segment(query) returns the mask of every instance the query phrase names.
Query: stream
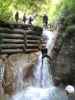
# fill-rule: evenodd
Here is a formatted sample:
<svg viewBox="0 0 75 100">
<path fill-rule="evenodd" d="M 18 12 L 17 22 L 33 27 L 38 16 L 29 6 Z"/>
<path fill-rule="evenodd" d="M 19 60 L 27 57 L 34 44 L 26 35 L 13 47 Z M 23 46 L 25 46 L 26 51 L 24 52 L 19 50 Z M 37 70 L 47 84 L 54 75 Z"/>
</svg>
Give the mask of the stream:
<svg viewBox="0 0 75 100">
<path fill-rule="evenodd" d="M 43 54 L 39 53 L 38 60 L 34 67 L 33 73 L 32 84 L 26 88 L 24 90 L 23 87 L 24 86 L 19 86 L 22 87 L 22 89 L 20 90 L 18 89 L 18 92 L 10 98 L 12 99 L 10 100 L 68 100 L 68 97 L 67 97 L 65 92 L 62 88 L 54 86 L 51 73 L 51 70 L 49 70 L 51 66 L 49 62 L 49 59 L 46 57 L 45 56 L 42 60 L 42 55 Z M 55 41 L 54 41 L 57 35 L 54 34 L 54 33 L 47 30 L 44 30 L 43 33 L 44 34 L 48 37 L 47 46 L 45 46 L 49 49 L 48 50 L 49 55 L 51 52 L 51 50 L 53 46 Z M 18 81 L 21 82 L 22 82 L 23 75 L 21 71 L 21 68 L 19 72 L 18 70 Z M 20 84 L 21 85 L 24 83 Z M 16 87 L 18 88 L 20 87 Z"/>
</svg>

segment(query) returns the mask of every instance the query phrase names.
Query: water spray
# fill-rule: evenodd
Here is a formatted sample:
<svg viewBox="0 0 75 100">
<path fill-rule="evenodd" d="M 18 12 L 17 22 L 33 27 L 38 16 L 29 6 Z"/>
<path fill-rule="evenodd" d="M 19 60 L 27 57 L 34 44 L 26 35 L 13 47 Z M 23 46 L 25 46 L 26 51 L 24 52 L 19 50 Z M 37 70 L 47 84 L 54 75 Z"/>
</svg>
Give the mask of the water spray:
<svg viewBox="0 0 75 100">
<path fill-rule="evenodd" d="M 48 53 L 48 49 L 47 48 L 43 48 L 41 49 L 42 55 L 42 61 L 41 70 L 41 74 L 40 79 L 41 87 L 44 87 L 42 86 L 43 74 L 43 70 L 42 72 L 43 66 L 43 62 L 45 57 L 47 57 L 49 59 L 50 58 L 47 53 Z"/>
</svg>

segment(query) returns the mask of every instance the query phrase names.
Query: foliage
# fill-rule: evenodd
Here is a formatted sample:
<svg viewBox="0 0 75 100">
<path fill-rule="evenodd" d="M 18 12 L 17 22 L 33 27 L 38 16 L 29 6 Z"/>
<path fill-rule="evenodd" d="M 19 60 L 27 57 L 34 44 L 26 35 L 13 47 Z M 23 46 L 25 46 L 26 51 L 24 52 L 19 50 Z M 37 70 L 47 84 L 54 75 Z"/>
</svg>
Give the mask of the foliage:
<svg viewBox="0 0 75 100">
<path fill-rule="evenodd" d="M 11 16 L 11 12 L 9 8 L 10 4 L 11 4 L 11 0 L 0 0 L 0 20 L 4 20 L 5 21 L 9 20 L 10 16 Z"/>
<path fill-rule="evenodd" d="M 65 16 L 65 15 L 69 13 L 67 12 L 74 13 L 75 11 L 75 4 L 74 0 L 68 0 L 70 1 L 66 0 L 0 0 L 0 20 L 9 21 L 7 20 L 11 20 L 13 19 L 14 21 L 14 15 L 16 11 L 18 11 L 22 12 L 22 16 L 24 12 L 25 13 L 26 13 L 27 16 L 35 13 L 37 15 L 36 20 L 35 24 L 36 23 L 38 25 L 42 25 L 42 17 L 44 13 L 48 13 L 47 14 L 49 18 L 49 23 L 53 21 L 55 21 L 60 18 L 61 20 L 61 16 Z M 58 3 L 55 1 L 59 1 Z"/>
<path fill-rule="evenodd" d="M 64 31 L 69 32 L 67 31 L 66 31 L 69 26 L 70 28 L 72 24 L 72 26 L 75 25 L 75 4 L 74 0 L 69 0 L 71 1 L 65 0 L 63 0 L 63 9 L 61 13 L 61 16 L 59 17 L 59 21 L 63 26 L 64 27 L 62 31 L 63 33 Z M 60 30 L 61 30 L 61 29 L 60 28 Z M 72 32 L 72 29 L 71 30 Z"/>
<path fill-rule="evenodd" d="M 74 33 L 75 31 L 75 25 L 70 25 L 72 26 L 68 26 L 66 30 L 66 32 L 70 33 Z"/>
<path fill-rule="evenodd" d="M 65 19 L 65 22 L 64 23 L 66 26 L 75 24 L 75 14 L 70 14 L 72 15 L 68 15 Z"/>
</svg>

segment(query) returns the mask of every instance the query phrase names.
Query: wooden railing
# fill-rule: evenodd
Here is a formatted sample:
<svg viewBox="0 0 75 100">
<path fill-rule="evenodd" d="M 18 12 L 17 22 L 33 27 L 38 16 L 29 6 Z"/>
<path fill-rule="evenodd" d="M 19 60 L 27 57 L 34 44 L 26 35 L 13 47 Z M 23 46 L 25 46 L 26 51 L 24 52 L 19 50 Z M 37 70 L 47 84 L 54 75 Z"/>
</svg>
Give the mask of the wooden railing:
<svg viewBox="0 0 75 100">
<path fill-rule="evenodd" d="M 18 25 L 16 24 L 9 24 L 3 25 L 5 24 L 1 25 L 0 26 L 0 54 L 8 54 L 17 53 L 21 53 L 34 52 L 39 50 L 39 46 L 41 42 L 39 41 L 41 41 L 42 29 L 42 28 L 34 26 L 31 26 L 19 24 Z"/>
</svg>

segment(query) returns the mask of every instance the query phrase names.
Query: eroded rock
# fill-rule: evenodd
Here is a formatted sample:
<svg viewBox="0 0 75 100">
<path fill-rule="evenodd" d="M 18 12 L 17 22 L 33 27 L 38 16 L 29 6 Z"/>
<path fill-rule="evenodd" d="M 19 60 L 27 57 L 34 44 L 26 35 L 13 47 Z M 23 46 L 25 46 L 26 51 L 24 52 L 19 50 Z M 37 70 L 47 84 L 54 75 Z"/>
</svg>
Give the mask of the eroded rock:
<svg viewBox="0 0 75 100">
<path fill-rule="evenodd" d="M 38 56 L 38 54 L 30 53 L 32 54 L 16 54 L 12 55 L 7 58 L 5 58 L 5 63 L 4 61 L 5 65 L 5 70 L 4 75 L 3 86 L 5 94 L 7 94 L 11 95 L 17 91 L 28 86 L 32 84 L 32 81 L 31 80 L 33 76 L 32 73 L 33 69 L 33 65 L 36 63 Z"/>
</svg>

